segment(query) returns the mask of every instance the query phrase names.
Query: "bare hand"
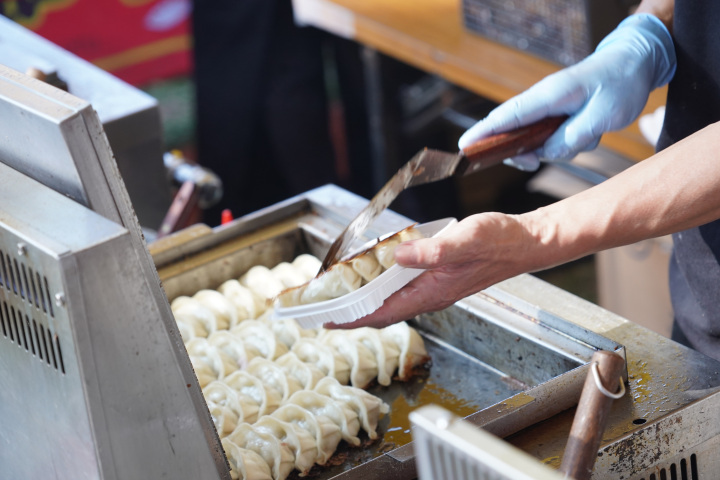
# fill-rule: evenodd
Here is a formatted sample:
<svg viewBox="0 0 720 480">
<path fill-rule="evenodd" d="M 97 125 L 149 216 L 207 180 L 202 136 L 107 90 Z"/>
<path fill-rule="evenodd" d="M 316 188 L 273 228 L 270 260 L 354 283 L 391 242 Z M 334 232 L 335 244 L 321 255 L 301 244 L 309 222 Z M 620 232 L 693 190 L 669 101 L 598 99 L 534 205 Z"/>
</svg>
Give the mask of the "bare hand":
<svg viewBox="0 0 720 480">
<path fill-rule="evenodd" d="M 441 237 L 406 242 L 397 247 L 395 254 L 398 264 L 407 267 L 428 269 L 423 274 L 387 299 L 378 310 L 354 322 L 345 324 L 326 324 L 327 328 L 349 329 L 367 326 L 379 328 L 411 318 L 421 313 L 444 309 L 459 300 L 501 281 L 540 266 L 533 248 L 536 244 L 519 217 L 497 213 L 485 213 L 468 217 L 452 227 Z"/>
</svg>

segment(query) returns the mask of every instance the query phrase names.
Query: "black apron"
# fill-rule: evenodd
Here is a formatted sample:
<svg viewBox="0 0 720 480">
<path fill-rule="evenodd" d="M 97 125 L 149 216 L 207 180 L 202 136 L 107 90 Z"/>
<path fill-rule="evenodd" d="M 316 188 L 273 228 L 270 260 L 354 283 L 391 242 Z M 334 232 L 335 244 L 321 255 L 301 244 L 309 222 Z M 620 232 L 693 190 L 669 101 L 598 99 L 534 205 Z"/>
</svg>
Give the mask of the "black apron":
<svg viewBox="0 0 720 480">
<path fill-rule="evenodd" d="M 720 35 L 717 30 L 720 19 L 720 2 L 700 2 L 689 0 L 675 0 L 674 39 L 677 58 L 677 71 L 669 86 L 665 119 L 657 150 L 662 149 L 713 123 L 720 121 Z M 720 219 L 705 225 L 673 234 L 674 248 L 670 263 L 670 289 L 675 318 L 673 330 L 673 339 L 720 360 Z M 720 168 L 720 152 L 718 152 L 718 168 Z"/>
</svg>

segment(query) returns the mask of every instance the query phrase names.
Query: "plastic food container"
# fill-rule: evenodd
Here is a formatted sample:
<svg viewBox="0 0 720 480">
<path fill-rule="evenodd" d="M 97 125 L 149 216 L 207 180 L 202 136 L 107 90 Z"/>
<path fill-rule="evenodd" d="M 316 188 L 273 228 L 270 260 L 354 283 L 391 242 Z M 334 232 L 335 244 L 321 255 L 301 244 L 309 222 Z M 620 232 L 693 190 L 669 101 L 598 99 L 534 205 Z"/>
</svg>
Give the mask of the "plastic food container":
<svg viewBox="0 0 720 480">
<path fill-rule="evenodd" d="M 388 297 L 421 274 L 425 270 L 402 267 L 396 264 L 392 266 L 370 282 L 356 290 L 337 298 L 315 303 L 283 308 L 276 303 L 273 315 L 275 319 L 294 318 L 302 328 L 317 328 L 326 323 L 334 323 L 339 324 L 351 322 L 371 313 L 378 309 Z M 415 226 L 426 238 L 440 235 L 446 229 L 458 221 L 454 218 L 446 218 Z M 347 259 L 375 245 L 378 240 L 374 240 L 346 256 Z M 393 234 L 389 234 L 379 240 L 386 238 Z"/>
</svg>

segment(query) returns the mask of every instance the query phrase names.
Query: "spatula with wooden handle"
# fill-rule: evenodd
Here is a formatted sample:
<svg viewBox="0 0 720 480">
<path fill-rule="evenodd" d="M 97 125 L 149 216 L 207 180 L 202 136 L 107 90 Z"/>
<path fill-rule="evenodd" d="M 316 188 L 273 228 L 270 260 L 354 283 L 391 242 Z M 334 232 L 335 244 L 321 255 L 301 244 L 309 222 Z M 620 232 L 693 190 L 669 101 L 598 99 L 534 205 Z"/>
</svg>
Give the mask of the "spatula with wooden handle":
<svg viewBox="0 0 720 480">
<path fill-rule="evenodd" d="M 505 159 L 537 149 L 551 136 L 568 117 L 564 116 L 549 117 L 530 125 L 506 132 L 487 137 L 457 153 L 451 153 L 428 149 L 421 150 L 393 176 L 371 200 L 368 204 L 348 225 L 331 246 L 323 262 L 319 273 L 323 272 L 343 257 L 355 238 L 361 234 L 392 202 L 401 192 L 410 187 L 429 183 L 457 175 L 465 175 L 479 171 L 501 163 Z"/>
</svg>

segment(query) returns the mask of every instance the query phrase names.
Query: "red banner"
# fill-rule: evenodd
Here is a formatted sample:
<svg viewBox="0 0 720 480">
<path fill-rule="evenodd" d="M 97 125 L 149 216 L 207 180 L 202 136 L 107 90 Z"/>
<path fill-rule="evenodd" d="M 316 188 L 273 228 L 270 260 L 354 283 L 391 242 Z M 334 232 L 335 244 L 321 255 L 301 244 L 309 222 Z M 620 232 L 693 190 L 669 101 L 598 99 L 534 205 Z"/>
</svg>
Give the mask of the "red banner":
<svg viewBox="0 0 720 480">
<path fill-rule="evenodd" d="M 153 81 L 189 73 L 192 68 L 190 22 L 191 0 L 0 0 L 0 13 L 15 21 L 65 49 L 87 60 L 136 86 L 142 86 Z"/>
</svg>

